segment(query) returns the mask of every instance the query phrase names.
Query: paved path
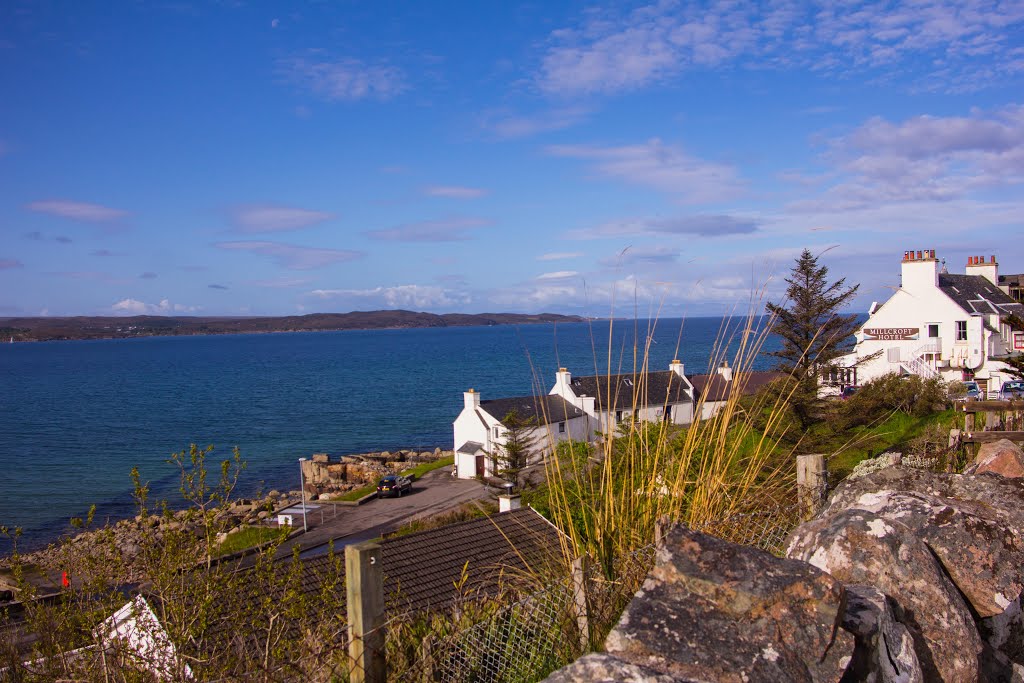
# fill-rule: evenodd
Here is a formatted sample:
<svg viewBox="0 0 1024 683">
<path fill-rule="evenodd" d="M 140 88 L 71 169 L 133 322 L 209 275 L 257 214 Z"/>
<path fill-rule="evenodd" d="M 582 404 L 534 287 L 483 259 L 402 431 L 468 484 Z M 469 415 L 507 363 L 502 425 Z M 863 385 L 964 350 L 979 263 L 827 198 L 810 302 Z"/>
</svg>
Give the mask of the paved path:
<svg viewBox="0 0 1024 683">
<path fill-rule="evenodd" d="M 427 473 L 413 484 L 412 492 L 401 497 L 376 499 L 359 506 L 335 506 L 318 501 L 314 504 L 322 507 L 315 510 L 307 509 L 308 532 L 298 535 L 282 544 L 277 552 L 279 557 L 290 556 L 295 546 L 299 546 L 302 557 L 311 556 L 325 552 L 330 541 L 334 541 L 336 549 L 352 543 L 375 538 L 411 519 L 433 515 L 456 507 L 468 501 L 490 497 L 489 490 L 477 480 L 453 479 L 450 466 Z M 325 518 L 321 524 L 321 509 Z M 301 523 L 301 517 L 295 521 Z"/>
</svg>

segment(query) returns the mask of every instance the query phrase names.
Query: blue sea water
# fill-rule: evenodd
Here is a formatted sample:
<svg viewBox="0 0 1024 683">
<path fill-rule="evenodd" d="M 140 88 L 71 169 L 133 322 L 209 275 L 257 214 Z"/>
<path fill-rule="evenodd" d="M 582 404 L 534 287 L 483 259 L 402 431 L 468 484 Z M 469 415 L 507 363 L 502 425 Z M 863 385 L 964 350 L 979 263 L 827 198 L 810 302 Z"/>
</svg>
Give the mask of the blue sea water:
<svg viewBox="0 0 1024 683">
<path fill-rule="evenodd" d="M 247 463 L 239 492 L 298 489 L 298 458 L 317 452 L 343 454 L 411 447 L 452 447 L 452 422 L 462 407 L 462 391 L 474 386 L 484 399 L 549 391 L 559 365 L 581 375 L 609 372 L 609 323 L 589 323 L 151 338 L 0 345 L 0 524 L 24 529 L 22 548 L 50 541 L 67 528 L 68 520 L 96 504 L 99 518 L 121 519 L 134 513 L 129 472 L 136 465 L 159 497 L 174 497 L 178 472 L 166 459 L 192 444 L 216 446 L 212 459 L 226 458 L 237 445 Z M 650 369 L 663 370 L 678 355 L 690 373 L 704 371 L 724 321 L 718 317 L 658 321 L 650 334 L 648 321 L 617 322 L 611 332 L 611 372 L 632 371 L 634 337 L 642 346 L 650 335 Z M 0 552 L 10 548 L 0 540 Z"/>
</svg>

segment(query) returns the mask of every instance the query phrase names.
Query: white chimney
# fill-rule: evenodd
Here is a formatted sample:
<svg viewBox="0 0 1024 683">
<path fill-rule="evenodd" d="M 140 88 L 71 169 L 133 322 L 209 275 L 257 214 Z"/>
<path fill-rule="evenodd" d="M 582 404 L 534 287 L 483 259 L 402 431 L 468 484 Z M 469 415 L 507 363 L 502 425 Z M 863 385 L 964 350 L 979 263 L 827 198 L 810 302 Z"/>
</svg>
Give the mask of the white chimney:
<svg viewBox="0 0 1024 683">
<path fill-rule="evenodd" d="M 499 512 L 502 513 L 513 511 L 521 508 L 521 500 L 520 495 L 516 494 L 499 495 Z"/>
<path fill-rule="evenodd" d="M 580 406 L 579 406 L 584 413 L 591 416 L 596 416 L 596 398 L 584 395 L 580 397 Z"/>
<path fill-rule="evenodd" d="M 938 284 L 939 272 L 939 263 L 935 256 L 935 250 L 905 251 L 901 266 L 902 272 L 901 288 L 908 291 L 924 291 L 936 288 Z"/>
<path fill-rule="evenodd" d="M 723 361 L 719 367 L 717 371 L 719 375 L 721 375 L 726 382 L 731 382 L 733 375 L 731 368 L 729 366 L 727 361 Z"/>
<path fill-rule="evenodd" d="M 684 365 L 679 359 L 675 359 L 671 362 L 669 367 L 670 371 L 674 372 L 680 377 L 685 378 L 684 369 Z"/>
<path fill-rule="evenodd" d="M 470 387 L 464 394 L 464 404 L 466 409 L 474 410 L 480 406 L 480 394 Z"/>
<path fill-rule="evenodd" d="M 995 255 L 992 255 L 990 261 L 986 262 L 984 256 L 973 256 L 968 258 L 968 262 L 965 269 L 966 275 L 976 275 L 983 276 L 996 286 L 999 286 L 998 277 L 998 266 Z"/>
<path fill-rule="evenodd" d="M 564 398 L 568 397 L 568 392 L 571 382 L 571 374 L 565 367 L 560 367 L 556 373 L 556 383 L 551 393 L 562 396 Z"/>
</svg>

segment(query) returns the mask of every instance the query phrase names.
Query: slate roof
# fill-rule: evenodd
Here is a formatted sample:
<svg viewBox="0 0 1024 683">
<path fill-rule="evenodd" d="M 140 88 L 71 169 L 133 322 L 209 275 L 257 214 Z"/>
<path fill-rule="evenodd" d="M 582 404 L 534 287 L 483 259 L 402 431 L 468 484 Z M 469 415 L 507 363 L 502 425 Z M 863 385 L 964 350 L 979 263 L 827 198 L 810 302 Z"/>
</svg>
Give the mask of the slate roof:
<svg viewBox="0 0 1024 683">
<path fill-rule="evenodd" d="M 691 376 L 690 380 L 698 396 L 703 396 L 705 401 L 727 401 L 731 387 L 736 386 L 736 377 L 738 373 L 734 373 L 734 379 L 728 383 L 718 372 L 710 374 L 699 374 Z M 747 395 L 752 394 L 770 382 L 785 377 L 785 373 L 768 371 L 764 372 L 756 371 L 744 373 L 743 393 Z"/>
<path fill-rule="evenodd" d="M 470 455 L 475 454 L 483 449 L 483 444 L 476 442 L 472 441 L 468 441 L 461 445 L 457 450 L 457 452 Z"/>
<path fill-rule="evenodd" d="M 595 405 L 602 410 L 629 409 L 643 406 L 654 407 L 669 404 L 692 402 L 688 392 L 688 387 L 673 370 L 647 372 L 643 375 L 625 374 L 572 377 L 569 385 L 577 397 L 588 396 L 596 398 Z"/>
<path fill-rule="evenodd" d="M 560 531 L 529 507 L 384 540 L 380 543 L 384 580 L 384 594 L 387 603 L 415 612 L 441 607 L 458 599 L 457 586 L 466 572 L 462 592 L 486 595 L 498 593 L 504 580 L 513 581 L 531 570 L 540 571 L 561 559 Z M 303 561 L 302 592 L 315 592 L 321 589 L 321 577 L 332 572 L 331 565 L 337 558 L 322 556 Z"/>
<path fill-rule="evenodd" d="M 537 425 L 552 424 L 583 416 L 583 411 L 559 396 L 552 395 L 505 398 L 481 401 L 480 408 L 496 419 L 501 421 L 510 413 L 515 411 L 521 419 L 535 420 Z"/>
<path fill-rule="evenodd" d="M 1007 315 L 1011 313 L 1024 314 L 1024 305 L 1016 301 L 983 276 L 939 273 L 939 288 L 968 314 L 992 314 Z"/>
</svg>

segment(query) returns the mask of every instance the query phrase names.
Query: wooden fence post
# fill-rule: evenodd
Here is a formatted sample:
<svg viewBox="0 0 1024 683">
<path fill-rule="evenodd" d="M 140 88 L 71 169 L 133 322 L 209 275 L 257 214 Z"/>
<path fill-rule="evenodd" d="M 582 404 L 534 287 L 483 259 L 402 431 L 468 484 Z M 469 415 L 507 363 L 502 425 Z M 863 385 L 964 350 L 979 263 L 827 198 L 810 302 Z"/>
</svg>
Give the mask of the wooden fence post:
<svg viewBox="0 0 1024 683">
<path fill-rule="evenodd" d="M 668 532 L 671 525 L 669 515 L 662 515 L 655 521 L 654 538 L 655 546 L 661 546 L 665 536 Z"/>
<path fill-rule="evenodd" d="M 824 456 L 819 454 L 797 456 L 797 477 L 798 497 L 803 516 L 808 518 L 816 514 L 824 500 L 826 488 L 826 469 Z"/>
<path fill-rule="evenodd" d="M 573 589 L 580 643 L 582 648 L 581 653 L 589 652 L 591 637 L 589 623 L 589 611 L 586 585 L 588 565 L 587 557 L 584 553 L 573 561 L 572 567 Z"/>
<path fill-rule="evenodd" d="M 386 683 L 383 577 L 381 555 L 381 547 L 373 542 L 346 546 L 345 551 L 347 605 L 349 644 L 349 679 L 351 683 Z"/>
</svg>

